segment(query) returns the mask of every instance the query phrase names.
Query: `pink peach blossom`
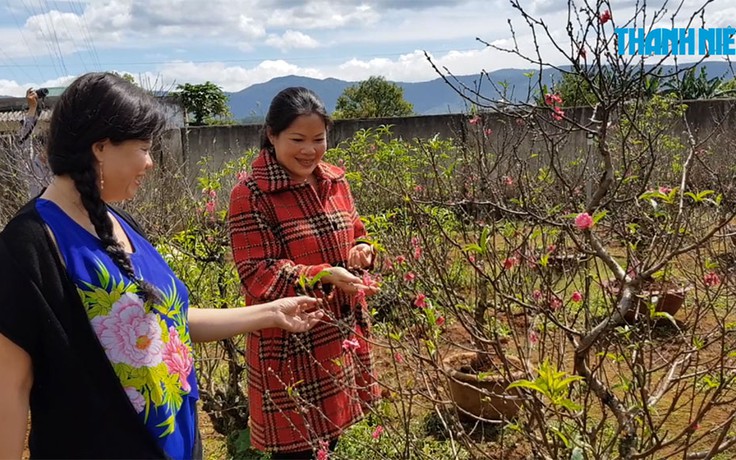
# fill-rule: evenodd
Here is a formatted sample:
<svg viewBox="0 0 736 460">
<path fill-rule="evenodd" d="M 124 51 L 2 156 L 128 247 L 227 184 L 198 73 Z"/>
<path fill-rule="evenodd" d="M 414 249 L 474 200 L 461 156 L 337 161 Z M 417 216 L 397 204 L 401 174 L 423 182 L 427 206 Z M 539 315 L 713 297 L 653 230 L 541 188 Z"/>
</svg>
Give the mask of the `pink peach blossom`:
<svg viewBox="0 0 736 460">
<path fill-rule="evenodd" d="M 346 339 L 342 342 L 342 346 L 343 350 L 348 351 L 354 351 L 359 349 L 360 348 L 360 344 L 356 338 L 352 338 L 354 339 Z"/>
<path fill-rule="evenodd" d="M 414 301 L 414 305 L 419 308 L 425 308 L 427 307 L 426 298 L 425 294 L 421 293 L 418 293 Z"/>
<path fill-rule="evenodd" d="M 580 230 L 588 230 L 593 227 L 594 223 L 593 218 L 586 212 L 579 214 L 575 219 L 575 223 L 576 227 Z"/>
<path fill-rule="evenodd" d="M 612 17 L 610 10 L 606 9 L 603 13 L 602 12 L 599 18 L 601 24 L 604 24 L 608 22 Z"/>
<path fill-rule="evenodd" d="M 510 270 L 515 266 L 518 264 L 518 259 L 515 257 L 509 257 L 504 260 L 503 265 L 504 270 Z"/>
<path fill-rule="evenodd" d="M 704 275 L 703 279 L 704 283 L 707 287 L 717 287 L 721 282 L 720 276 L 716 273 L 712 271 Z"/>
<path fill-rule="evenodd" d="M 582 294 L 578 291 L 575 291 L 571 296 L 571 300 L 576 303 L 578 303 L 582 302 L 583 298 Z"/>
<path fill-rule="evenodd" d="M 320 441 L 319 444 L 319 448 L 317 452 L 317 460 L 328 460 L 329 458 L 329 444 L 325 441 Z"/>
</svg>

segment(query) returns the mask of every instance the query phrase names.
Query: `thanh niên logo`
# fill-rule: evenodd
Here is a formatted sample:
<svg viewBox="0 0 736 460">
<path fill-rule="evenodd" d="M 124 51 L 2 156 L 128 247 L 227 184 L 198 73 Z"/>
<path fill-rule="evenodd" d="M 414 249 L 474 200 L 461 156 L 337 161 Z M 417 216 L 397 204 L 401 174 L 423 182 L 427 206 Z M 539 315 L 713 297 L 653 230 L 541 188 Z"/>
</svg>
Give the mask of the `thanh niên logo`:
<svg viewBox="0 0 736 460">
<path fill-rule="evenodd" d="M 714 56 L 719 55 L 736 55 L 736 47 L 735 40 L 736 28 L 730 26 L 723 28 L 673 28 L 669 29 L 661 28 L 652 29 L 648 31 L 643 28 L 616 28 L 615 33 L 617 37 L 619 55 L 704 55 Z"/>
</svg>

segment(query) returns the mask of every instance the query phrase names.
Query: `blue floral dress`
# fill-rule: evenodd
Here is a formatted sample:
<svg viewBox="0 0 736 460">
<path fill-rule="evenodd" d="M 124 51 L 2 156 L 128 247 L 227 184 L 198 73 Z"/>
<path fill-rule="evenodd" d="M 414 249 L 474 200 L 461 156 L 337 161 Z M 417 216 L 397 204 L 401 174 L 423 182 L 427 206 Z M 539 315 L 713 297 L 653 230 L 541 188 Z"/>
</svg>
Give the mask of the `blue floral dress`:
<svg viewBox="0 0 736 460">
<path fill-rule="evenodd" d="M 161 294 L 161 302 L 143 301 L 135 284 L 123 275 L 103 248 L 100 240 L 73 220 L 51 201 L 38 198 L 36 208 L 52 232 L 69 275 L 76 285 L 93 329 L 134 409 L 167 456 L 173 459 L 188 459 L 192 457 L 196 439 L 196 401 L 198 397 L 192 346 L 187 320 L 188 292 L 185 286 L 174 274 L 161 256 L 148 241 L 129 226 L 123 218 L 118 218 L 134 249 L 130 257 L 137 274 L 158 289 Z"/>
</svg>

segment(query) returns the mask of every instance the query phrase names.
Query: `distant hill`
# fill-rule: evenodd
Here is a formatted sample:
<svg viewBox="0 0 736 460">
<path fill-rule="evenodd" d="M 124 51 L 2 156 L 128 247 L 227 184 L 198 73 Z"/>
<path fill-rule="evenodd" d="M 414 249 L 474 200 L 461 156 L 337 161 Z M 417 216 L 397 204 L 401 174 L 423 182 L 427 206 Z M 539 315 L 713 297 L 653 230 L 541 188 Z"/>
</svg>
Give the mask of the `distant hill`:
<svg viewBox="0 0 736 460">
<path fill-rule="evenodd" d="M 322 99 L 331 113 L 334 109 L 337 99 L 344 89 L 358 82 L 329 78 L 323 80 L 299 76 L 277 77 L 265 83 L 253 85 L 238 92 L 229 93 L 231 111 L 236 119 L 245 120 L 260 121 L 264 118 L 271 100 L 280 90 L 292 86 L 303 86 L 314 90 Z M 404 89 L 405 98 L 413 104 L 416 113 L 423 115 L 467 112 L 468 103 L 440 77 L 431 81 L 411 83 L 395 82 Z M 469 88 L 479 88 L 482 95 L 492 100 L 499 100 L 502 89 L 499 84 L 505 82 L 508 97 L 513 101 L 526 100 L 529 89 L 529 72 L 535 72 L 533 85 L 537 80 L 536 71 L 529 69 L 502 69 L 490 73 L 482 78 L 478 75 L 457 76 L 457 86 L 463 85 Z M 717 77 L 732 78 L 733 74 L 727 62 L 705 62 L 700 65 L 705 67 L 709 78 Z M 559 71 L 550 69 L 542 74 L 542 83 L 548 85 L 560 79 Z M 672 66 L 663 66 L 663 74 L 673 72 Z"/>
</svg>

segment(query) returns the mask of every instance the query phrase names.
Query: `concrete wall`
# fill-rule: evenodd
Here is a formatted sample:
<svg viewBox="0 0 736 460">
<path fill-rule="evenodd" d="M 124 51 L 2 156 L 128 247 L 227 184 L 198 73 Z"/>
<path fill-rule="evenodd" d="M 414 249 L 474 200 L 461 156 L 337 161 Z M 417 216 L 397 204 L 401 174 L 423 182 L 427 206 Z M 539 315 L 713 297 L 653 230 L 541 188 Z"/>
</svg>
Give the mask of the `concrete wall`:
<svg viewBox="0 0 736 460">
<path fill-rule="evenodd" d="M 488 140 L 482 140 L 482 130 L 468 124 L 469 116 L 460 114 L 369 119 L 338 120 L 329 134 L 328 145 L 333 147 L 350 138 L 360 129 L 373 128 L 383 125 L 392 125 L 392 133 L 396 136 L 407 140 L 416 138 L 427 139 L 437 135 L 444 138 L 452 138 L 470 145 L 491 141 L 497 149 L 520 141 L 532 153 L 542 140 L 525 136 L 525 127 L 515 125 L 513 118 L 496 114 L 485 115 L 484 126 L 494 132 Z M 231 126 L 193 127 L 182 129 L 181 144 L 181 154 L 175 153 L 176 157 L 184 158 L 190 172 L 196 172 L 197 168 L 191 169 L 203 156 L 212 156 L 212 165 L 219 165 L 249 149 L 260 146 L 261 125 L 236 125 Z M 688 101 L 687 119 L 697 140 L 709 135 L 708 144 L 726 156 L 725 160 L 731 163 L 736 125 L 736 101 L 730 100 Z M 574 131 L 564 135 L 564 139 L 560 139 L 560 150 L 568 155 L 575 156 L 588 150 L 588 144 L 584 132 Z M 589 108 L 568 109 L 567 116 L 587 125 L 593 110 Z M 680 124 L 673 129 L 673 134 L 684 136 L 685 124 Z M 719 122 L 722 128 L 714 135 L 710 136 Z"/>
</svg>

